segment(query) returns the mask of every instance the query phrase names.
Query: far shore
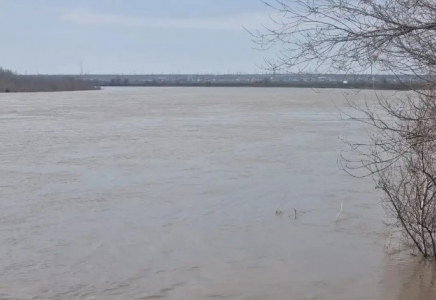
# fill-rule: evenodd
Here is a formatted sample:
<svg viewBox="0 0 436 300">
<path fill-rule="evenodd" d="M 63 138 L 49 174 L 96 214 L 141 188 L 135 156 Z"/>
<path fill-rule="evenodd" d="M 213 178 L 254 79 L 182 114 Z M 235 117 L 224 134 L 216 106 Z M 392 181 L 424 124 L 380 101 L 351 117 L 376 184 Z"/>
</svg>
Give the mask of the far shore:
<svg viewBox="0 0 436 300">
<path fill-rule="evenodd" d="M 386 90 L 398 90 L 402 91 L 424 89 L 423 85 L 414 84 L 416 85 L 409 86 L 402 84 L 377 84 L 373 85 L 357 83 L 343 84 L 334 84 L 312 83 L 314 84 L 306 83 L 296 83 L 294 84 L 290 83 L 278 84 L 280 83 L 260 84 L 222 83 L 179 83 L 181 84 L 173 83 L 148 83 L 146 84 L 119 84 L 115 85 L 107 84 L 101 84 L 100 87 L 202 87 L 206 88 L 210 87 L 223 88 L 238 88 L 242 87 L 255 88 L 299 88 L 322 89 L 363 89 Z"/>
<path fill-rule="evenodd" d="M 406 76 L 399 77 L 384 75 L 320 75 L 268 75 L 262 74 L 240 75 L 191 75 L 187 74 L 177 75 L 91 75 L 21 75 L 0 68 L 0 93 L 35 92 L 81 91 L 98 90 L 102 87 L 197 87 L 236 88 L 240 87 L 253 88 L 299 88 L 322 89 L 361 89 L 406 91 L 411 90 L 421 90 L 426 89 L 425 83 L 416 77 Z"/>
<path fill-rule="evenodd" d="M 69 76 L 43 75 L 22 75 L 0 68 L 0 93 L 32 92 L 46 92 L 69 91 L 97 90 L 101 88 L 89 81 Z"/>
</svg>

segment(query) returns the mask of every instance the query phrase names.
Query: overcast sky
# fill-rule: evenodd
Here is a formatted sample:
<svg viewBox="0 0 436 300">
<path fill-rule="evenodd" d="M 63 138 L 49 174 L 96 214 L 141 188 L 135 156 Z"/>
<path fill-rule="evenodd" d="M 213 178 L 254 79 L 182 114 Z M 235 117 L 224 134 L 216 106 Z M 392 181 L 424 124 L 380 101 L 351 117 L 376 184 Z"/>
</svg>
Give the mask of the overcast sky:
<svg viewBox="0 0 436 300">
<path fill-rule="evenodd" d="M 79 73 L 81 61 L 86 73 L 135 73 L 180 72 L 185 73 L 208 72 L 254 72 L 267 53 L 254 50 L 249 35 L 242 26 L 253 29 L 268 21 L 268 9 L 258 0 L 0 0 L 0 66 L 20 72 L 58 74 Z"/>
</svg>

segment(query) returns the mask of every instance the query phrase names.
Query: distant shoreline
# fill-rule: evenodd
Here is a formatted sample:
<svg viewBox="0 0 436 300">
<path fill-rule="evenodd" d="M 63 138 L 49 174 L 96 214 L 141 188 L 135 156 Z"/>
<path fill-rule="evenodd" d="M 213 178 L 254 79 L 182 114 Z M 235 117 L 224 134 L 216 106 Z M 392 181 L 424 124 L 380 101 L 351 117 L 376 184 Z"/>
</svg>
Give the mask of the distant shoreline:
<svg viewBox="0 0 436 300">
<path fill-rule="evenodd" d="M 72 91 L 98 90 L 101 88 L 89 81 L 76 78 L 69 76 L 36 75 L 20 75 L 8 70 L 0 69 L 0 93 L 12 93 L 35 92 L 49 92 Z"/>
<path fill-rule="evenodd" d="M 403 91 L 427 89 L 421 78 L 415 76 L 371 75 L 349 75 L 343 74 L 329 75 L 277 74 L 279 75 L 256 74 L 199 75 L 195 74 L 127 75 L 92 75 L 88 74 L 78 75 L 20 75 L 0 68 L 0 93 L 29 92 L 83 91 L 98 90 L 102 87 L 185 87 L 246 88 L 295 88 L 328 89 L 392 90 Z"/>
<path fill-rule="evenodd" d="M 148 83 L 144 84 L 120 84 L 116 85 L 104 84 L 98 85 L 102 87 L 202 87 L 206 88 L 211 87 L 236 88 L 244 87 L 255 88 L 300 88 L 323 89 L 364 89 L 387 90 L 397 90 L 404 91 L 416 89 L 423 89 L 422 85 L 407 86 L 403 84 L 376 84 L 372 85 L 364 84 L 338 84 L 312 83 L 288 83 L 280 84 L 278 83 L 262 84 L 227 83 L 183 83 L 179 84 L 173 83 Z"/>
<path fill-rule="evenodd" d="M 325 88 L 330 89 L 334 88 L 347 89 L 366 89 L 389 90 L 413 90 L 425 88 L 424 81 L 418 77 L 414 76 L 370 75 L 354 75 L 338 74 L 334 75 L 284 74 L 246 74 L 206 75 L 190 74 L 132 75 L 97 75 L 85 74 L 87 75 L 79 75 L 75 77 L 92 83 L 99 86 L 150 87 L 250 87 L 259 88 L 263 87 L 270 88 L 317 88 L 321 89 Z"/>
</svg>

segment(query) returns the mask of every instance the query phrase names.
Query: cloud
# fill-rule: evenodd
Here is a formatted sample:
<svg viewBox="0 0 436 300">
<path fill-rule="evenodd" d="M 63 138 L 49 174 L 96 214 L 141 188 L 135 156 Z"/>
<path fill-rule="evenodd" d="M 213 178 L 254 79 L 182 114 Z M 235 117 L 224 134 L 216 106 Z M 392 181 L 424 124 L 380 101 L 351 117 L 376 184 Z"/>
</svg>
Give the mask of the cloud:
<svg viewBox="0 0 436 300">
<path fill-rule="evenodd" d="M 259 28 L 263 25 L 267 25 L 271 23 L 270 19 L 267 12 L 245 13 L 222 16 L 187 18 L 170 18 L 148 17 L 142 17 L 127 15 L 99 13 L 84 10 L 80 11 L 72 11 L 61 14 L 61 20 L 81 25 L 129 27 L 154 28 L 179 29 L 210 30 L 245 30 L 242 28 L 253 29 Z"/>
</svg>

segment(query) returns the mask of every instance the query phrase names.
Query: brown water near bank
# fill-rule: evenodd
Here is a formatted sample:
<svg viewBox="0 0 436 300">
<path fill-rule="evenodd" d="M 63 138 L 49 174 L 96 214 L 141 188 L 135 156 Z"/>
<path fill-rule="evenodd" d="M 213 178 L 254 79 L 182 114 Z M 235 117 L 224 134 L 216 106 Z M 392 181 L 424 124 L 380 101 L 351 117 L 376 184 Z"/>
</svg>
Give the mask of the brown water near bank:
<svg viewBox="0 0 436 300">
<path fill-rule="evenodd" d="M 343 145 L 338 136 L 364 137 L 364 133 L 359 125 L 340 121 L 334 104 L 343 108 L 344 99 L 339 90 L 317 93 L 309 89 L 191 88 L 126 88 L 91 92 L 0 95 L 0 299 L 343 299 L 436 299 L 435 271 L 432 265 L 412 256 L 400 246 L 383 224 L 384 214 L 372 182 L 350 178 L 338 169 L 336 159 Z M 352 96 L 357 99 L 374 97 L 373 91 L 365 91 Z M 282 198 L 284 214 L 276 216 L 276 207 Z M 338 223 L 334 222 L 343 199 L 344 208 Z M 303 213 L 294 219 L 294 208 Z"/>
</svg>

